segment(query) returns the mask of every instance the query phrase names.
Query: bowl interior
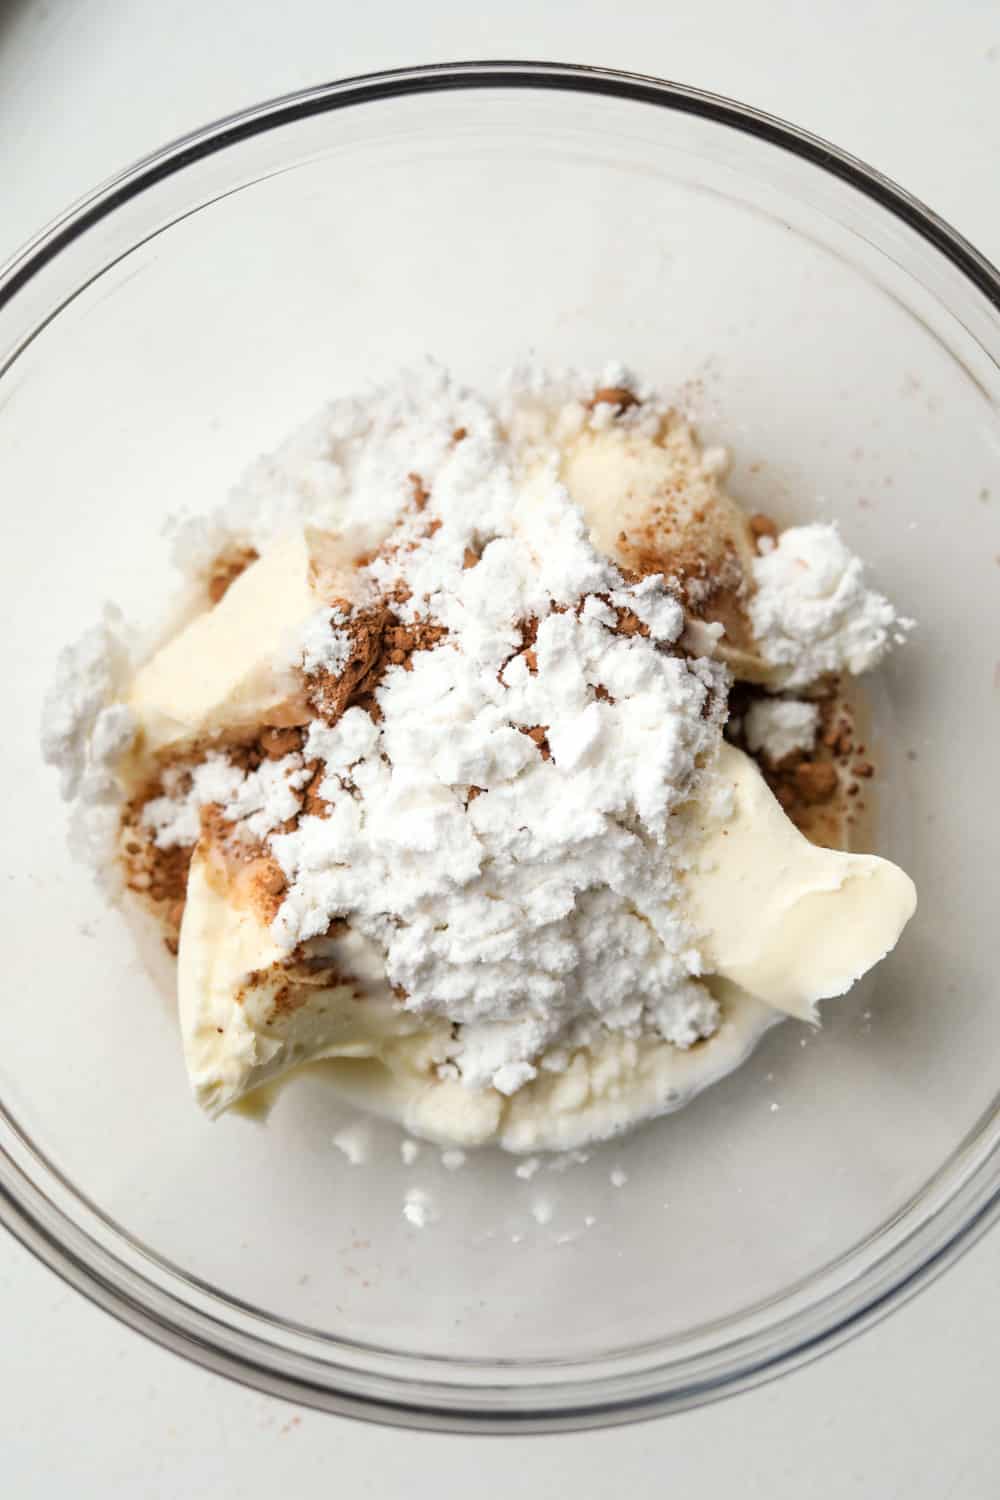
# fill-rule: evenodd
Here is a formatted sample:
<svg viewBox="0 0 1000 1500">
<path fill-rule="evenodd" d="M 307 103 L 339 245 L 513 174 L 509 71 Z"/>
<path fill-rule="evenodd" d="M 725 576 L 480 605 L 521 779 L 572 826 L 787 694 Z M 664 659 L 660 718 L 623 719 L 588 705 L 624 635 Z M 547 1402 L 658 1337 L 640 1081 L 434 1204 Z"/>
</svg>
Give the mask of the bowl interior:
<svg viewBox="0 0 1000 1500">
<path fill-rule="evenodd" d="M 5 480 L 0 571 L 10 633 L 5 672 L 14 714 L 2 741 L 7 975 L 0 1100 L 42 1158 L 134 1248 L 275 1321 L 346 1344 L 465 1361 L 586 1361 L 657 1343 L 664 1363 L 691 1338 L 719 1348 L 751 1310 L 805 1296 L 822 1271 L 882 1237 L 951 1164 L 993 1106 L 1000 1027 L 995 971 L 996 742 L 999 698 L 1000 481 L 995 320 L 961 276 L 885 210 L 791 154 L 718 123 L 623 99 L 485 89 L 377 100 L 276 125 L 163 178 L 101 220 L 45 267 L 2 315 L 0 352 L 34 335 L 0 377 L 0 466 Z M 187 1096 L 164 955 L 137 953 L 132 933 L 67 856 L 55 778 L 38 763 L 38 708 L 58 651 L 112 599 L 140 623 L 153 621 L 172 590 L 164 520 L 215 505 L 244 467 L 333 394 L 356 391 L 427 355 L 484 384 L 519 361 L 594 367 L 618 357 L 688 405 L 706 438 L 731 447 L 735 495 L 785 521 L 832 517 L 918 631 L 871 688 L 878 847 L 915 877 L 921 907 L 898 950 L 867 983 L 825 1008 L 821 1032 L 791 1022 L 770 1033 L 748 1065 L 678 1115 L 525 1180 L 496 1152 L 449 1172 L 432 1147 L 404 1166 L 395 1127 L 370 1123 L 367 1164 L 352 1166 L 332 1138 L 357 1116 L 318 1066 L 279 1094 L 266 1122 L 236 1115 L 210 1126 Z M 420 1231 L 401 1215 L 407 1186 L 428 1188 L 441 1217 Z"/>
</svg>

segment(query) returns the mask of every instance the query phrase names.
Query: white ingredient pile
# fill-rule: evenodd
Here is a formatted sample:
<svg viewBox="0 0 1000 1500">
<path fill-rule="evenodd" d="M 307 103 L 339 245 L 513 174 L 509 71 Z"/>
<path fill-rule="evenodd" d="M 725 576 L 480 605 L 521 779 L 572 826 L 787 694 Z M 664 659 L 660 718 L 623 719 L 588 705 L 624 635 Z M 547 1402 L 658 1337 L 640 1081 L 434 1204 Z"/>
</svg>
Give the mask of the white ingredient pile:
<svg viewBox="0 0 1000 1500">
<path fill-rule="evenodd" d="M 357 578 L 357 602 L 389 601 L 403 624 L 440 626 L 440 640 L 386 671 L 375 693 L 377 714 L 352 706 L 335 723 L 313 722 L 302 750 L 245 772 L 213 752 L 190 774 L 166 773 L 162 796 L 146 804 L 144 821 L 162 850 L 196 842 L 202 808 L 214 803 L 248 841 L 263 841 L 289 882 L 271 932 L 286 953 L 343 918 L 383 953 L 387 976 L 408 1012 L 451 1022 L 459 1039 L 440 1075 L 512 1095 L 544 1069 L 555 1072 L 602 1031 L 661 1038 L 684 1050 L 715 1031 L 719 1009 L 702 982 L 698 938 L 680 912 L 678 858 L 669 823 L 720 740 L 729 676 L 717 662 L 680 652 L 685 620 L 678 587 L 659 575 L 628 579 L 592 542 L 582 514 L 559 479 L 556 438 L 609 425 L 615 408 L 584 403 L 595 381 L 522 379 L 493 407 L 431 366 L 366 399 L 334 402 L 275 456 L 260 461 L 218 517 L 179 528 L 176 554 L 195 572 L 226 549 L 266 546 L 302 524 L 331 531 L 372 555 Z M 908 624 L 863 583 L 863 569 L 829 525 L 787 530 L 756 563 L 750 615 L 763 658 L 781 668 L 783 687 L 802 687 L 828 671 L 871 667 Z M 98 860 L 107 861 L 108 808 L 117 815 L 114 763 L 132 737 L 129 713 L 117 700 L 127 660 L 119 624 L 111 617 L 62 660 L 46 716 L 44 753 L 62 768 L 65 794 L 79 797 Z M 339 606 L 319 611 L 288 649 L 307 672 L 339 673 L 349 656 L 350 619 Z M 751 731 L 766 750 L 804 745 L 816 726 L 811 704 L 758 705 Z M 317 761 L 327 816 L 295 813 Z M 666 408 L 649 401 L 618 417 L 650 431 Z M 435 1210 L 415 1188 L 404 1211 L 412 1223 L 426 1223 Z M 358 1142 L 345 1137 L 336 1143 L 354 1161 Z M 602 383 L 621 382 L 615 366 Z"/>
</svg>

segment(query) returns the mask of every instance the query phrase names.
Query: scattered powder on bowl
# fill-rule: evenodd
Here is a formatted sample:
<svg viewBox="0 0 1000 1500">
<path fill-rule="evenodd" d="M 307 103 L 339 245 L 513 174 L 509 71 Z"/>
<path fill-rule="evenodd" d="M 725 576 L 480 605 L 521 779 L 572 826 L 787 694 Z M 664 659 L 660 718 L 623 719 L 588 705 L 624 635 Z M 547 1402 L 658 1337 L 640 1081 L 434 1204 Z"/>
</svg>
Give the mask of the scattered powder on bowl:
<svg viewBox="0 0 1000 1500">
<path fill-rule="evenodd" d="M 440 1216 L 433 1199 L 429 1192 L 418 1187 L 412 1187 L 406 1190 L 403 1207 L 403 1215 L 412 1226 L 422 1229 L 438 1221 Z"/>
<path fill-rule="evenodd" d="M 332 1142 L 343 1154 L 352 1165 L 361 1165 L 368 1160 L 371 1142 L 370 1131 L 366 1124 L 360 1123 L 343 1128 L 333 1136 Z"/>
</svg>

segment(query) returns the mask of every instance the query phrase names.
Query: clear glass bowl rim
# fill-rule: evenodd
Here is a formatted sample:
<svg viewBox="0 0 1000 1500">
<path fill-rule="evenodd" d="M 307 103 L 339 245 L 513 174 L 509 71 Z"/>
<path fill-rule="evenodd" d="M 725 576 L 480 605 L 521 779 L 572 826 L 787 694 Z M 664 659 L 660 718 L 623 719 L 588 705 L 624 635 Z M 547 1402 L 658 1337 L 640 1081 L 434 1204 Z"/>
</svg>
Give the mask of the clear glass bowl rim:
<svg viewBox="0 0 1000 1500">
<path fill-rule="evenodd" d="M 779 1300 L 794 1302 L 790 1312 L 671 1364 L 658 1358 L 655 1344 L 617 1357 L 522 1364 L 415 1357 L 323 1338 L 323 1357 L 304 1347 L 288 1349 L 263 1331 L 295 1337 L 308 1333 L 222 1297 L 133 1244 L 46 1161 L 0 1103 L 0 1223 L 61 1278 L 121 1321 L 174 1352 L 256 1389 L 328 1411 L 402 1426 L 466 1432 L 534 1432 L 596 1427 L 685 1409 L 749 1388 L 810 1360 L 868 1327 L 927 1284 L 975 1242 L 1000 1216 L 1000 1140 L 983 1143 L 1000 1112 L 996 1106 L 969 1132 L 965 1145 L 915 1199 L 925 1203 L 925 1218 L 881 1245 L 881 1233 Z M 462 90 L 530 89 L 602 95 L 702 117 L 794 155 L 845 183 L 903 223 L 943 256 L 1000 314 L 1000 272 L 942 218 L 873 168 L 804 130 L 728 98 L 655 77 L 596 67 L 520 60 L 484 60 L 410 67 L 348 78 L 287 95 L 232 114 L 172 142 L 118 174 L 72 206 L 0 267 L 0 311 L 49 263 L 98 223 L 163 179 L 255 135 L 314 115 L 407 95 Z M 66 1196 L 138 1253 L 130 1263 L 119 1257 L 32 1180 L 30 1162 L 38 1163 Z M 61 304 L 0 365 L 2 377 Z M 187 1296 L 149 1275 L 142 1262 L 181 1284 Z M 812 1283 L 820 1283 L 819 1298 L 794 1297 Z"/>
</svg>

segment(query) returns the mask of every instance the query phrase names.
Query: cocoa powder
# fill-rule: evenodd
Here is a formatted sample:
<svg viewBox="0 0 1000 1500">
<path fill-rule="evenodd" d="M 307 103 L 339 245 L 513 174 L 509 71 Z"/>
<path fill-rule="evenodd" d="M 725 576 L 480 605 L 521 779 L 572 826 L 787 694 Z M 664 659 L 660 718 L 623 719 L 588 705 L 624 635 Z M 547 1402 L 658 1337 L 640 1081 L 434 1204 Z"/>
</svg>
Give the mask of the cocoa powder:
<svg viewBox="0 0 1000 1500">
<path fill-rule="evenodd" d="M 812 760 L 803 760 L 792 772 L 796 789 L 800 797 L 808 804 L 827 803 L 833 796 L 838 786 L 838 775 L 835 767 L 830 761 Z"/>
<path fill-rule="evenodd" d="M 295 728 L 285 728 L 265 727 L 260 734 L 258 742 L 262 755 L 271 760 L 280 760 L 291 754 L 302 751 L 304 736 L 302 730 Z"/>
<path fill-rule="evenodd" d="M 126 887 L 141 898 L 163 924 L 165 945 L 172 954 L 177 953 L 177 939 L 184 908 L 192 849 L 180 846 L 165 850 L 157 848 L 147 830 L 138 823 L 144 801 L 129 803 L 123 814 L 121 858 Z M 161 794 L 158 788 L 152 795 Z"/>
<path fill-rule="evenodd" d="M 850 761 L 863 747 L 855 747 L 852 710 L 839 695 L 839 682 L 834 677 L 823 683 L 823 696 L 816 699 L 821 715 L 815 748 L 809 753 L 794 751 L 776 766 L 749 750 L 741 731 L 734 733 L 727 728 L 727 737 L 754 758 L 777 800 L 792 822 L 813 842 L 825 847 L 844 848 L 851 819 L 848 814 L 857 793 L 857 782 L 850 782 L 850 775 L 860 775 L 858 760 Z M 729 708 L 731 722 L 740 724 L 755 699 L 768 696 L 761 687 L 745 683 L 735 683 L 730 691 Z M 866 776 L 874 776 L 875 766 L 869 761 L 864 762 Z"/>
<path fill-rule="evenodd" d="M 762 540 L 766 538 L 771 541 L 775 541 L 779 533 L 779 529 L 774 521 L 767 515 L 763 513 L 756 513 L 750 516 L 748 524 L 758 553 L 764 550 L 760 545 Z"/>
<path fill-rule="evenodd" d="M 213 564 L 208 578 L 207 589 L 210 601 L 214 605 L 220 602 L 232 584 L 259 556 L 256 549 L 247 547 L 233 552 L 221 554 Z"/>
<path fill-rule="evenodd" d="M 412 472 L 407 476 L 412 489 L 414 505 L 418 511 L 422 511 L 425 507 L 427 501 L 430 497 L 430 491 L 425 486 L 422 478 L 418 473 Z"/>
<path fill-rule="evenodd" d="M 551 758 L 551 753 L 547 738 L 548 726 L 537 725 L 529 728 L 522 729 L 523 733 L 534 742 L 540 751 L 543 759 L 547 761 Z"/>
<path fill-rule="evenodd" d="M 606 386 L 596 389 L 591 401 L 587 404 L 591 408 L 599 404 L 610 404 L 616 408 L 616 415 L 620 415 L 629 408 L 638 404 L 638 397 L 625 386 Z"/>
<path fill-rule="evenodd" d="M 307 696 L 318 715 L 328 724 L 333 725 L 350 706 L 363 706 L 376 717 L 374 694 L 389 666 L 399 666 L 411 671 L 414 652 L 431 649 L 445 637 L 447 628 L 425 620 L 404 624 L 388 605 L 381 604 L 365 609 L 351 611 L 345 624 L 340 627 L 350 636 L 351 645 L 347 663 L 337 676 L 324 670 L 306 677 Z"/>
</svg>

